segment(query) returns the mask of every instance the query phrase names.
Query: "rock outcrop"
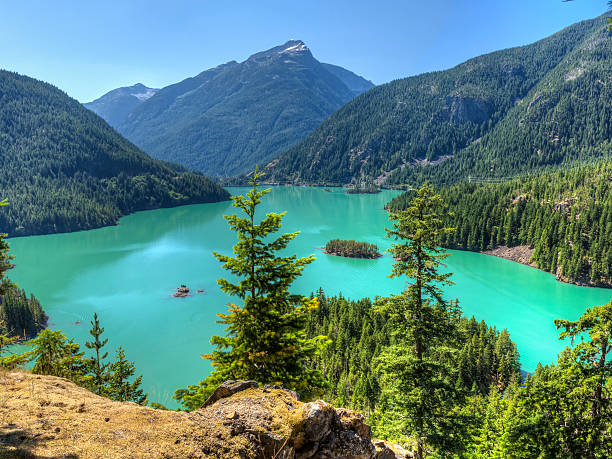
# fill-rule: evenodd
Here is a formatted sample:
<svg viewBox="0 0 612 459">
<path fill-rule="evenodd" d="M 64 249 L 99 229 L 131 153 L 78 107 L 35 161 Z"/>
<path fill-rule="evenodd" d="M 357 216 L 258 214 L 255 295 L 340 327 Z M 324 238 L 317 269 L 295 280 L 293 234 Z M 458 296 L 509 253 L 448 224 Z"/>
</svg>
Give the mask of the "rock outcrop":
<svg viewBox="0 0 612 459">
<path fill-rule="evenodd" d="M 274 386 L 262 387 L 251 381 L 233 381 L 223 384 L 200 410 L 190 413 L 158 410 L 129 403 L 115 402 L 96 395 L 64 379 L 21 372 L 0 372 L 0 457 L 111 457 L 260 458 L 291 459 L 321 458 L 384 459 L 412 457 L 398 446 L 371 438 L 371 431 L 360 413 L 335 408 L 324 401 L 301 403 L 292 392 Z"/>
<path fill-rule="evenodd" d="M 190 296 L 190 290 L 187 286 L 183 285 L 180 286 L 180 287 L 176 289 L 176 291 L 173 295 L 173 296 L 178 298 L 182 298 Z"/>
</svg>

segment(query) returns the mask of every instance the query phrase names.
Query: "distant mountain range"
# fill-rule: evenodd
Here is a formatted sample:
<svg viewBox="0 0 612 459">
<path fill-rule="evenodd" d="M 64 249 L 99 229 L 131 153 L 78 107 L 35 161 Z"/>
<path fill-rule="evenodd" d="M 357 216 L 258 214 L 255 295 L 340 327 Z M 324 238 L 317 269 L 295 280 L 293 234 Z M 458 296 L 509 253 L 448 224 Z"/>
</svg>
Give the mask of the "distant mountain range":
<svg viewBox="0 0 612 459">
<path fill-rule="evenodd" d="M 187 204 L 213 202 L 229 199 L 229 193 L 218 184 L 203 176 L 185 171 L 183 167 L 152 159 L 116 132 L 102 119 L 52 85 L 11 72 L 0 70 L 0 199 L 8 198 L 9 206 L 0 209 L 0 231 L 15 236 L 73 231 L 115 224 L 120 217 L 134 211 Z"/>
<path fill-rule="evenodd" d="M 253 55 L 241 63 L 233 61 L 205 71 L 196 76 L 158 90 L 139 85 L 114 90 L 85 106 L 102 116 L 123 135 L 154 157 L 179 163 L 187 167 L 197 169 L 208 175 L 229 176 L 246 172 L 258 164 L 262 166 L 312 132 L 324 119 L 351 99 L 374 86 L 371 82 L 341 67 L 318 62 L 304 43 L 298 40 L 291 40 L 284 44 Z"/>
<path fill-rule="evenodd" d="M 477 57 L 446 71 L 428 73 L 380 85 L 348 103 L 332 115 L 308 137 L 269 163 L 267 169 L 269 179 L 286 183 L 327 184 L 344 184 L 370 181 L 386 185 L 427 182 L 446 184 L 472 179 L 496 180 L 571 163 L 590 161 L 612 156 L 612 40 L 608 27 L 608 13 L 597 18 L 575 24 L 547 38 L 530 45 L 496 52 Z"/>
<path fill-rule="evenodd" d="M 149 88 L 140 83 L 131 86 L 119 88 L 111 91 L 99 98 L 91 102 L 83 104 L 84 106 L 91 110 L 106 120 L 111 126 L 116 127 L 139 105 L 154 95 L 159 89 Z"/>
</svg>

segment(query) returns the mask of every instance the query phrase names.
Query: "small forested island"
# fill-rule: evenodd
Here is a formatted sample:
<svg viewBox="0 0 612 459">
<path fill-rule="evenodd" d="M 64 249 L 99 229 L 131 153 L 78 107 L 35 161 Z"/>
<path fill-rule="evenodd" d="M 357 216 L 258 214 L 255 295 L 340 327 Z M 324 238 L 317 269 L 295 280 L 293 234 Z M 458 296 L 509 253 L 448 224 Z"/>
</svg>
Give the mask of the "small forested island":
<svg viewBox="0 0 612 459">
<path fill-rule="evenodd" d="M 369 185 L 359 186 L 357 185 L 351 188 L 350 188 L 345 192 L 348 194 L 373 194 L 380 193 L 381 191 L 380 187 L 377 186 L 373 184 L 367 184 Z"/>
<path fill-rule="evenodd" d="M 382 256 L 378 249 L 377 245 L 359 241 L 334 239 L 328 242 L 325 247 L 324 252 L 327 254 L 345 257 L 374 259 Z"/>
</svg>

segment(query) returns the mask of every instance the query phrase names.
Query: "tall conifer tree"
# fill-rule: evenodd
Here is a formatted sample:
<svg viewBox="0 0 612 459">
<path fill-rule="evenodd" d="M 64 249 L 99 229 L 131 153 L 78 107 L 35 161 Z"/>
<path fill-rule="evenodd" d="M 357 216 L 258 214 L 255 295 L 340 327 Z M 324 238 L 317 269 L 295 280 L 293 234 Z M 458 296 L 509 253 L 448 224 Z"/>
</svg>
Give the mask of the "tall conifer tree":
<svg viewBox="0 0 612 459">
<path fill-rule="evenodd" d="M 390 250 L 395 260 L 390 277 L 406 276 L 408 285 L 402 293 L 377 300 L 377 309 L 387 314 L 394 323 L 394 345 L 388 347 L 378 359 L 378 370 L 381 375 L 383 415 L 385 421 L 381 430 L 389 428 L 389 433 L 415 442 L 416 457 L 422 459 L 432 447 L 440 451 L 453 451 L 459 449 L 461 441 L 456 429 L 460 424 L 455 417 L 453 408 L 461 397 L 454 384 L 456 378 L 448 364 L 449 359 L 439 358 L 452 352 L 449 345 L 458 335 L 456 327 L 460 312 L 457 302 L 444 300 L 439 285 L 449 285 L 451 273 L 441 273 L 440 268 L 447 255 L 438 247 L 441 237 L 455 230 L 444 226 L 443 221 L 448 215 L 441 197 L 429 185 L 423 185 L 416 193 L 409 207 L 405 210 L 390 214 L 394 222 L 392 228 L 387 230 L 388 236 L 398 241 Z"/>
<path fill-rule="evenodd" d="M 214 367 L 212 375 L 197 386 L 189 386 L 188 390 L 179 389 L 175 396 L 189 409 L 198 408 L 211 390 L 223 381 L 241 379 L 254 380 L 260 383 L 277 383 L 286 388 L 296 390 L 307 396 L 323 387 L 325 383 L 320 371 L 310 367 L 309 360 L 317 354 L 328 341 L 323 335 L 308 339 L 306 330 L 310 312 L 317 307 L 317 299 L 293 294 L 289 292 L 290 285 L 314 259 L 312 255 L 308 257 L 284 256 L 277 255 L 297 236 L 298 232 L 283 234 L 275 238 L 271 236 L 280 229 L 284 213 L 268 213 L 260 222 L 256 222 L 256 212 L 263 198 L 270 190 L 259 190 L 259 180 L 263 175 L 256 170 L 250 177 L 251 190 L 244 196 L 233 196 L 234 205 L 245 215 L 225 216 L 231 230 L 237 232 L 238 240 L 233 249 L 234 255 L 213 254 L 238 281 L 219 278 L 218 282 L 224 292 L 239 299 L 242 304 L 229 304 L 229 314 L 219 314 L 219 323 L 226 325 L 227 336 L 213 336 L 211 342 L 215 347 L 212 353 L 201 357 L 211 360 Z"/>
<path fill-rule="evenodd" d="M 92 327 L 89 332 L 93 337 L 93 341 L 85 343 L 85 346 L 89 349 L 95 350 L 95 357 L 91 359 L 91 371 L 93 374 L 93 387 L 95 392 L 100 395 L 103 394 L 107 377 L 106 371 L 109 364 L 107 363 L 103 363 L 103 360 L 107 358 L 108 352 L 101 353 L 101 349 L 107 344 L 108 339 L 101 340 L 100 337 L 104 332 L 104 328 L 100 326 L 97 313 L 94 313 L 94 318 L 91 322 Z"/>
<path fill-rule="evenodd" d="M 140 387 L 142 383 L 142 375 L 140 375 L 130 382 L 130 378 L 134 376 L 136 369 L 133 361 L 128 361 L 123 348 L 119 347 L 115 353 L 116 360 L 109 365 L 108 388 L 108 395 L 110 399 L 121 401 L 131 401 L 142 405 L 146 405 L 148 396 Z"/>
<path fill-rule="evenodd" d="M 8 280 L 4 278 L 6 272 L 10 267 L 10 261 L 13 257 L 8 253 L 9 247 L 5 239 L 8 234 L 0 233 L 0 303 L 2 299 L 2 295 L 7 292 L 6 291 L 9 286 Z M 0 207 L 8 205 L 7 199 L 0 201 Z"/>
</svg>

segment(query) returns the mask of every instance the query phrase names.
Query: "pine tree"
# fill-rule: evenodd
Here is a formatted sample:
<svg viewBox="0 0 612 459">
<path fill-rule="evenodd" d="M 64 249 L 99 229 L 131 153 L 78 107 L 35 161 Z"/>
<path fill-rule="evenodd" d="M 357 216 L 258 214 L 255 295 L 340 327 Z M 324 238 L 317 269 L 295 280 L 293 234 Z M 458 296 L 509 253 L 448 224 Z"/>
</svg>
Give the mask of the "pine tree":
<svg viewBox="0 0 612 459">
<path fill-rule="evenodd" d="M 201 357 L 211 360 L 214 367 L 214 372 L 197 386 L 189 386 L 188 390 L 179 389 L 174 396 L 189 409 L 197 408 L 214 387 L 225 380 L 245 379 L 254 380 L 260 383 L 275 383 L 300 392 L 306 396 L 321 389 L 326 384 L 319 370 L 310 368 L 309 361 L 320 352 L 326 342 L 326 338 L 322 336 L 307 338 L 306 328 L 311 310 L 317 309 L 317 299 L 291 294 L 288 289 L 305 267 L 314 260 L 313 256 L 299 258 L 295 256 L 281 257 L 276 253 L 284 249 L 299 233 L 285 233 L 274 239 L 270 236 L 279 230 L 284 213 L 269 213 L 257 224 L 255 220 L 257 207 L 269 190 L 258 190 L 259 179 L 263 176 L 256 169 L 249 180 L 253 188 L 244 196 L 233 196 L 234 206 L 242 211 L 246 217 L 235 215 L 225 216 L 232 231 L 237 231 L 238 238 L 233 257 L 217 253 L 213 254 L 232 275 L 239 279 L 235 284 L 224 278 L 217 281 L 224 292 L 241 300 L 243 305 L 229 304 L 229 314 L 219 314 L 219 323 L 226 325 L 227 336 L 213 336 L 211 342 L 215 347 L 212 353 Z"/>
<path fill-rule="evenodd" d="M 390 433 L 416 441 L 416 457 L 422 459 L 432 447 L 446 452 L 460 449 L 461 443 L 456 433 L 460 425 L 454 417 L 453 407 L 460 398 L 450 366 L 438 357 L 450 352 L 449 345 L 457 334 L 455 325 L 460 313 L 457 303 L 444 301 L 439 285 L 449 285 L 451 273 L 439 273 L 443 261 L 449 254 L 442 254 L 438 246 L 441 237 L 454 231 L 443 225 L 443 219 L 448 217 L 442 199 L 426 184 L 418 190 L 409 207 L 405 210 L 391 214 L 390 218 L 395 221 L 391 229 L 387 230 L 388 236 L 400 242 L 393 245 L 389 250 L 396 261 L 393 266 L 391 277 L 407 276 L 408 286 L 402 293 L 378 300 L 376 309 L 389 315 L 390 320 L 394 322 L 395 344 L 387 348 L 377 360 L 382 386 L 381 402 L 385 411 Z"/>
<path fill-rule="evenodd" d="M 108 357 L 108 352 L 104 352 L 101 356 L 101 349 L 105 346 L 108 341 L 108 339 L 101 340 L 100 337 L 104 331 L 104 328 L 100 326 L 97 313 L 94 313 L 94 318 L 91 322 L 92 327 L 89 332 L 94 337 L 93 341 L 84 343 L 88 349 L 95 349 L 95 357 L 90 360 L 91 371 L 93 374 L 93 388 L 94 392 L 101 396 L 104 393 L 107 376 L 108 363 L 101 362 Z"/>
<path fill-rule="evenodd" d="M 121 401 L 131 401 L 142 405 L 146 405 L 148 396 L 140 387 L 142 383 L 142 374 L 137 377 L 130 384 L 130 379 L 135 373 L 135 367 L 134 362 L 127 360 L 123 348 L 119 347 L 116 351 L 115 356 L 116 360 L 110 364 L 109 368 L 108 385 L 107 393 L 110 399 Z"/>
<path fill-rule="evenodd" d="M 33 361 L 32 373 L 49 375 L 67 378 L 80 385 L 86 384 L 87 363 L 83 356 L 79 344 L 67 339 L 61 331 L 44 330 L 34 339 L 27 344 L 33 345 L 33 349 L 25 354 L 19 356 L 21 361 Z"/>
<path fill-rule="evenodd" d="M 612 348 L 612 301 L 605 305 L 589 308 L 577 321 L 555 320 L 555 325 L 561 330 L 560 339 L 571 338 L 572 345 L 565 348 L 555 365 L 538 366 L 532 377 L 528 377 L 523 386 L 511 393 L 507 411 L 504 416 L 504 431 L 500 443 L 502 447 L 501 456 L 532 457 L 567 457 L 606 458 L 612 456 L 612 438 L 610 434 L 612 423 L 612 398 L 609 393 L 612 386 L 612 362 L 609 358 Z M 581 340 L 576 345 L 575 339 Z"/>
<path fill-rule="evenodd" d="M 588 437 L 589 446 L 593 450 L 602 446 L 600 442 L 604 439 L 599 433 L 607 429 L 612 421 L 612 397 L 609 391 L 610 382 L 612 378 L 612 360 L 607 357 L 612 351 L 612 300 L 605 305 L 589 308 L 577 321 L 559 320 L 554 321 L 557 328 L 565 330 L 560 333 L 560 339 L 570 338 L 573 344 L 576 338 L 580 337 L 582 342 L 574 346 L 572 354 L 583 377 L 582 386 L 589 389 L 588 399 L 591 403 L 590 414 L 593 429 L 597 434 Z M 606 448 L 612 448 L 612 439 L 608 438 Z M 583 339 L 588 335 L 588 340 Z"/>
<path fill-rule="evenodd" d="M 10 285 L 7 279 L 4 278 L 6 271 L 11 268 L 10 261 L 13 257 L 8 253 L 9 247 L 5 239 L 8 234 L 0 233 L 0 301 L 1 303 L 2 297 Z M 4 206 L 8 204 L 7 199 L 0 201 L 0 207 Z"/>
<path fill-rule="evenodd" d="M 6 328 L 4 321 L 0 318 L 0 367 L 5 365 L 3 357 L 3 353 L 8 346 L 15 343 L 18 339 L 18 337 L 14 336 L 13 337 L 9 336 L 8 332 L 3 334 L 3 330 Z"/>
</svg>

